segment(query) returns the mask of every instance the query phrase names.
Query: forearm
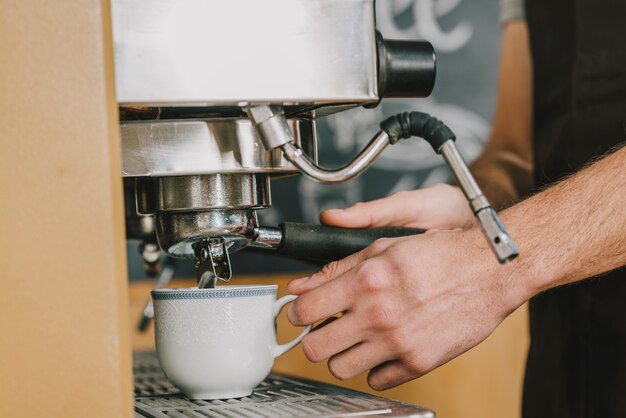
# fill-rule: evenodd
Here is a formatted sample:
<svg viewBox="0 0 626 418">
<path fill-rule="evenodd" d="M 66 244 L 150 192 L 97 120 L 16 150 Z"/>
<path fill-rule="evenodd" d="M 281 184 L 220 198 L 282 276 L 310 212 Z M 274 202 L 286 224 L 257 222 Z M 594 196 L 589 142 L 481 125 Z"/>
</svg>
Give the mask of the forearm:
<svg viewBox="0 0 626 418">
<path fill-rule="evenodd" d="M 520 257 L 501 270 L 509 279 L 521 283 L 521 291 L 526 292 L 528 297 L 547 289 L 598 275 L 626 265 L 626 148 L 622 148 L 558 184 L 502 212 L 502 218 L 519 247 Z"/>
</svg>

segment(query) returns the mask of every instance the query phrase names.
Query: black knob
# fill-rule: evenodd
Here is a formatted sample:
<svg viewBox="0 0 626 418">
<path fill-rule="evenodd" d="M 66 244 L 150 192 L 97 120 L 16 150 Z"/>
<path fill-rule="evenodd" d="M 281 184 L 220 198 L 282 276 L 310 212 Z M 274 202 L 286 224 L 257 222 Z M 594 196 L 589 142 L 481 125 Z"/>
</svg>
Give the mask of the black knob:
<svg viewBox="0 0 626 418">
<path fill-rule="evenodd" d="M 429 96 L 433 89 L 436 77 L 436 61 L 434 49 L 431 43 L 421 40 L 412 41 L 402 40 L 385 40 L 379 32 L 377 32 L 378 64 L 379 73 L 378 88 L 380 98 L 417 98 Z"/>
</svg>

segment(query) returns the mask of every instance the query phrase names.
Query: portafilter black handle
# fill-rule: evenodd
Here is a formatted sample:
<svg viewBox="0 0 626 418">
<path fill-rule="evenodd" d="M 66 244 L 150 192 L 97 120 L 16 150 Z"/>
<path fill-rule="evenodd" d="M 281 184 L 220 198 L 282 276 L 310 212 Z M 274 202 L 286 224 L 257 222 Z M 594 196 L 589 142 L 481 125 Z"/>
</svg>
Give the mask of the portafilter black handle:
<svg viewBox="0 0 626 418">
<path fill-rule="evenodd" d="M 367 229 L 356 229 L 288 222 L 283 222 L 276 228 L 260 228 L 259 241 L 251 245 L 257 248 L 273 249 L 279 254 L 305 260 L 326 263 L 338 260 L 362 250 L 379 238 L 391 238 L 409 236 L 423 233 L 423 230 L 403 227 L 391 227 Z M 272 236 L 272 244 L 265 244 L 267 236 Z"/>
</svg>

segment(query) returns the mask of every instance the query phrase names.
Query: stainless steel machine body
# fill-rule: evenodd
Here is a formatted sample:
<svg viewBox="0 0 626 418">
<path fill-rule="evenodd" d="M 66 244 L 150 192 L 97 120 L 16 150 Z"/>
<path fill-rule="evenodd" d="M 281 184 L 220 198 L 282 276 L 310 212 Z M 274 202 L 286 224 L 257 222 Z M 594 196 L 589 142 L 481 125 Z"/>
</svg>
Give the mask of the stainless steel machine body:
<svg viewBox="0 0 626 418">
<path fill-rule="evenodd" d="M 241 107 L 242 103 L 270 103 L 291 106 L 359 104 L 378 101 L 374 0 L 230 0 L 226 1 L 186 0 L 112 0 L 117 96 L 120 106 L 224 106 Z"/>
<path fill-rule="evenodd" d="M 121 123 L 121 136 L 123 145 L 122 164 L 122 176 L 127 177 L 159 177 L 235 173 L 247 174 L 251 173 L 292 174 L 297 172 L 293 165 L 285 158 L 280 150 L 266 150 L 249 119 L 237 118 L 216 118 L 211 119 L 127 121 Z M 315 159 L 317 139 L 314 119 L 290 119 L 288 123 L 295 143 Z"/>
<path fill-rule="evenodd" d="M 375 0 L 233 0 L 226 2 L 198 0 L 139 0 L 135 1 L 113 0 L 112 7 L 117 99 L 120 106 L 122 147 L 122 176 L 136 179 L 137 218 L 133 220 L 132 207 L 126 212 L 133 229 L 144 242 L 151 226 L 162 249 L 170 256 L 194 259 L 200 280 L 203 264 L 214 277 L 218 271 L 208 268 L 228 261 L 227 254 L 255 242 L 264 249 L 276 247 L 267 237 L 267 230 L 258 228 L 255 211 L 270 206 L 269 179 L 301 172 L 329 182 L 344 181 L 364 171 L 388 143 L 379 140 L 346 168 L 327 174 L 317 166 L 315 118 L 360 105 L 375 105 L 384 96 L 428 96 L 434 84 L 435 64 L 432 46 L 425 41 L 407 42 L 385 41 L 375 28 Z M 231 272 L 226 267 L 216 279 L 228 280 Z M 218 263 L 210 258 L 213 253 L 227 255 Z M 144 257 L 154 257 L 154 251 L 143 251 Z M 152 243 L 142 248 L 154 249 Z"/>
</svg>

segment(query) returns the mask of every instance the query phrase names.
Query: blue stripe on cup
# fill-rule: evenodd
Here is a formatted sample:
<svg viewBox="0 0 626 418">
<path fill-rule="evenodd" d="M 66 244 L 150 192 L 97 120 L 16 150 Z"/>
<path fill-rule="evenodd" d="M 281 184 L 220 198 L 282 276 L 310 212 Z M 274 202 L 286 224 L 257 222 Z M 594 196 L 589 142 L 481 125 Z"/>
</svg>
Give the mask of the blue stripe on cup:
<svg viewBox="0 0 626 418">
<path fill-rule="evenodd" d="M 159 290 L 151 292 L 153 300 L 185 300 L 208 299 L 238 298 L 243 297 L 250 297 L 270 295 L 276 295 L 278 289 L 272 285 L 267 287 L 251 288 L 225 289 L 216 289 L 218 288 L 202 290 L 173 290 L 169 291 Z"/>
</svg>

